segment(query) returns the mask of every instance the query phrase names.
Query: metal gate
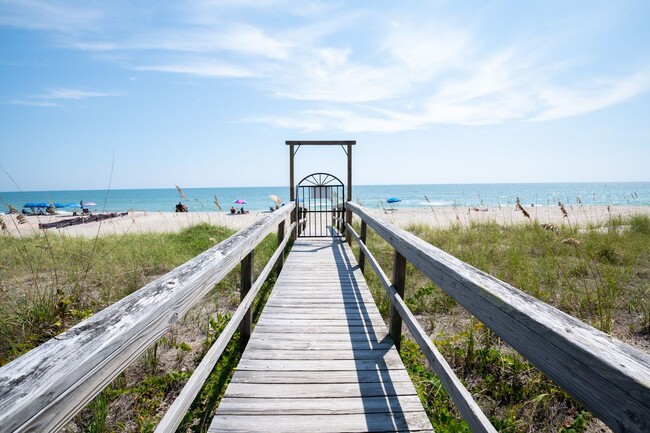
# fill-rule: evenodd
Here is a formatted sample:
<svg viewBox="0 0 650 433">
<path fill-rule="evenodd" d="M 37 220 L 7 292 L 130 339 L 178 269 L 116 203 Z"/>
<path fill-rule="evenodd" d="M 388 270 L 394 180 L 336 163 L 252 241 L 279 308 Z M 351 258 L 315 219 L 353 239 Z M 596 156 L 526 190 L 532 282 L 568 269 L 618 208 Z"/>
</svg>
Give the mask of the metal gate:
<svg viewBox="0 0 650 433">
<path fill-rule="evenodd" d="M 299 224 L 298 237 L 328 237 L 335 233 L 333 221 L 337 209 L 341 209 L 345 202 L 343 183 L 335 176 L 325 173 L 314 173 L 301 180 L 297 186 L 297 201 L 296 206 L 297 220 Z"/>
</svg>

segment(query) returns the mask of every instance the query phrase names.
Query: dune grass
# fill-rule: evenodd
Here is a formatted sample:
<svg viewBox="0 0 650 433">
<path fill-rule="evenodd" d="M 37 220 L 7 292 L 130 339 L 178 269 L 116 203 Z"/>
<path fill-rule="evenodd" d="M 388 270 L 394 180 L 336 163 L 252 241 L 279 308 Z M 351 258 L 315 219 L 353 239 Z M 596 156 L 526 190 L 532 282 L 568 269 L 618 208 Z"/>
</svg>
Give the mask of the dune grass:
<svg viewBox="0 0 650 433">
<path fill-rule="evenodd" d="M 566 226 L 551 228 L 534 223 L 503 226 L 493 224 L 455 226 L 445 230 L 413 225 L 409 230 L 434 245 L 487 272 L 619 338 L 646 338 L 650 330 L 650 218 L 641 216 L 626 220 L 613 218 L 607 225 L 582 229 Z M 6 363 L 186 261 L 233 233 L 227 229 L 201 224 L 178 233 L 141 234 L 101 237 L 93 239 L 54 236 L 26 238 L 0 237 L 0 363 Z M 592 418 L 589 413 L 463 309 L 409 264 L 407 270 L 406 303 L 428 329 L 434 341 L 499 430 L 508 432 L 541 431 L 583 432 Z M 152 431 L 164 411 L 227 322 L 239 299 L 239 269 L 233 270 L 204 301 L 208 307 L 190 311 L 178 325 L 193 332 L 173 329 L 154 345 L 76 417 L 69 431 L 105 432 L 114 431 Z M 469 431 L 415 344 L 404 337 L 401 354 L 436 431 L 447 432 Z M 182 431 L 205 431 L 240 356 L 236 335 L 183 422 Z M 389 276 L 393 258 L 392 247 L 368 230 L 368 244 Z M 256 249 L 255 272 L 256 276 L 272 253 L 278 239 L 272 233 Z M 371 270 L 366 275 L 380 310 L 386 316 L 389 303 Z M 257 317 L 276 277 L 274 271 L 254 308 Z"/>
<path fill-rule="evenodd" d="M 647 340 L 650 333 L 650 217 L 636 216 L 629 219 L 613 218 L 606 225 L 579 228 L 566 225 L 558 227 L 540 225 L 533 220 L 525 224 L 503 226 L 492 223 L 438 229 L 427 225 L 413 225 L 406 230 L 460 259 L 604 331 L 629 342 Z M 483 325 L 475 320 L 452 299 L 408 263 L 405 296 L 407 304 L 424 326 L 428 326 L 432 339 L 498 430 L 508 432 L 553 431 L 575 432 L 584 431 L 592 420 L 592 415 Z M 436 431 L 445 432 L 470 431 L 460 418 L 436 376 L 430 372 L 416 344 L 404 337 L 401 354 Z M 392 271 L 393 249 L 369 229 L 367 244 L 389 276 Z M 366 277 L 382 314 L 387 317 L 389 302 L 373 271 L 368 270 Z"/>
<path fill-rule="evenodd" d="M 179 233 L 163 233 L 115 235 L 94 238 L 68 237 L 54 235 L 17 238 L 0 235 L 0 355 L 0 366 L 136 290 L 158 276 L 187 261 L 214 244 L 234 233 L 227 229 L 200 224 Z"/>
</svg>

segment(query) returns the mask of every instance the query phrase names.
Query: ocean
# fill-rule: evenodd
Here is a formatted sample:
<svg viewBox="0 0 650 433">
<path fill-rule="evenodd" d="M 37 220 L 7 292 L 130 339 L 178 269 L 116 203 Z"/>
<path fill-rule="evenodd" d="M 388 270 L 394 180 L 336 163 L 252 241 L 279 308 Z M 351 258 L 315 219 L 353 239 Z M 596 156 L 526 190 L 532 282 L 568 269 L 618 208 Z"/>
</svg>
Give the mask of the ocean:
<svg viewBox="0 0 650 433">
<path fill-rule="evenodd" d="M 414 208 L 430 206 L 450 206 L 469 207 L 514 205 L 518 196 L 523 205 L 556 206 L 559 200 L 565 204 L 650 206 L 650 182 L 619 182 L 614 183 L 532 183 L 510 184 L 445 184 L 423 185 L 363 185 L 353 186 L 353 200 L 371 208 L 391 207 L 398 208 Z M 218 210 L 214 202 L 216 196 L 223 212 L 227 211 L 234 200 L 241 199 L 246 200 L 245 208 L 252 211 L 267 210 L 273 203 L 268 195 L 276 195 L 285 202 L 289 200 L 289 187 L 280 187 L 188 188 L 182 190 L 187 198 L 182 198 L 176 188 L 162 189 L 149 189 L 1 192 L 0 197 L 3 212 L 9 203 L 20 210 L 27 202 L 49 202 L 66 203 L 83 201 L 97 203 L 96 211 L 126 211 L 173 212 L 176 204 L 181 200 L 191 211 L 204 212 L 213 212 Z M 386 200 L 391 197 L 400 198 L 400 202 L 387 205 Z"/>
</svg>

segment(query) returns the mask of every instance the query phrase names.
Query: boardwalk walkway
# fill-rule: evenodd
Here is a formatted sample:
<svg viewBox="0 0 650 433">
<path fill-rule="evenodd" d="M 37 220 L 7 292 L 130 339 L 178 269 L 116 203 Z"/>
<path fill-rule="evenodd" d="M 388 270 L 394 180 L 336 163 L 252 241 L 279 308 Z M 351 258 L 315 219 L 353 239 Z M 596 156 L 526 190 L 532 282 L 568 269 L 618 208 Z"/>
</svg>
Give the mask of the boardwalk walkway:
<svg viewBox="0 0 650 433">
<path fill-rule="evenodd" d="M 297 432 L 433 431 L 428 419 L 348 245 L 337 238 L 303 238 L 295 242 L 210 427 L 210 432 L 250 431 Z"/>
</svg>

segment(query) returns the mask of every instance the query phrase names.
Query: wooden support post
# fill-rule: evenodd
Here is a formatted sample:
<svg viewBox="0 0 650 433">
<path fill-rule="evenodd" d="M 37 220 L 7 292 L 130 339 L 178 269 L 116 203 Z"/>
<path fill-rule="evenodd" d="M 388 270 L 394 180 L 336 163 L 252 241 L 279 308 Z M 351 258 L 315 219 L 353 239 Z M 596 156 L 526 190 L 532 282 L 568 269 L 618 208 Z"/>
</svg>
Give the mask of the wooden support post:
<svg viewBox="0 0 650 433">
<path fill-rule="evenodd" d="M 241 299 L 243 300 L 251 288 L 253 281 L 254 249 L 241 261 L 241 267 L 240 271 L 241 275 Z M 239 327 L 240 335 L 240 349 L 243 353 L 252 332 L 252 306 L 245 314 Z"/>
<path fill-rule="evenodd" d="M 359 262 L 358 260 L 359 267 L 362 273 L 365 274 L 365 254 L 361 248 L 359 250 Z M 367 224 L 366 222 L 362 220 L 361 222 L 360 237 L 361 242 L 366 243 L 367 228 Z"/>
<path fill-rule="evenodd" d="M 406 259 L 395 249 L 393 272 L 393 285 L 395 288 L 398 295 L 404 300 L 404 290 L 406 274 Z M 402 319 L 397 309 L 391 304 L 390 311 L 390 315 L 389 332 L 394 341 L 397 351 L 400 352 L 401 340 Z"/>
<path fill-rule="evenodd" d="M 278 226 L 277 239 L 278 245 L 281 245 L 284 239 L 285 235 L 285 224 L 286 220 L 282 220 Z M 283 266 L 284 260 L 284 252 L 282 252 L 279 257 L 276 263 L 278 275 L 281 271 Z"/>
<path fill-rule="evenodd" d="M 348 181 L 347 190 L 347 202 L 352 201 L 352 144 L 348 142 L 347 147 L 347 183 Z M 345 219 L 346 223 L 352 225 L 352 212 L 346 206 Z M 345 236 L 348 244 L 351 245 L 352 239 L 351 234 L 346 232 Z M 345 227 L 345 223 L 343 226 Z"/>
<path fill-rule="evenodd" d="M 352 211 L 346 208 L 345 213 L 345 222 L 350 225 L 352 224 Z M 346 231 L 345 229 L 345 237 L 348 244 L 351 245 L 352 240 L 352 236 L 347 229 Z"/>
<path fill-rule="evenodd" d="M 294 149 L 294 144 L 289 144 L 290 158 L 290 201 L 294 201 L 295 197 L 294 171 L 294 158 L 295 154 Z"/>
</svg>

